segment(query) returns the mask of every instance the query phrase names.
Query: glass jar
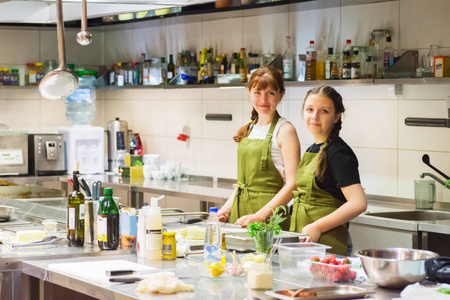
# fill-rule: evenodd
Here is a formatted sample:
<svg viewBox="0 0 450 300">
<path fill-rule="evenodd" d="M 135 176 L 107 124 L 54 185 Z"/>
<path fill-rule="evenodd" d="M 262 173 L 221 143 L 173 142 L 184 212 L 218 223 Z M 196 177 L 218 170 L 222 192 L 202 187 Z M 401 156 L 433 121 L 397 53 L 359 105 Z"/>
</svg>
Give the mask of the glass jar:
<svg viewBox="0 0 450 300">
<path fill-rule="evenodd" d="M 30 86 L 34 86 L 37 84 L 36 81 L 36 72 L 34 63 L 29 63 L 25 64 L 27 65 L 25 77 L 25 85 Z"/>
<path fill-rule="evenodd" d="M 0 86 L 3 86 L 3 81 L 4 69 L 2 68 L 0 68 Z"/>
<path fill-rule="evenodd" d="M 51 71 L 57 68 L 58 68 L 58 66 L 56 60 L 45 60 L 44 65 L 44 73 L 46 74 Z"/>
<path fill-rule="evenodd" d="M 11 69 L 7 68 L 2 69 L 4 70 L 3 79 L 3 85 L 5 86 L 9 86 L 11 82 L 10 81 L 10 70 Z"/>
<path fill-rule="evenodd" d="M 143 76 L 142 83 L 144 85 L 150 85 L 150 76 L 151 60 L 148 60 L 148 59 L 144 61 L 142 68 L 143 68 L 142 71 Z"/>
<path fill-rule="evenodd" d="M 150 85 L 159 85 L 161 82 L 161 59 L 158 57 L 154 57 L 156 58 L 152 58 L 151 63 L 149 75 L 149 81 Z"/>
<path fill-rule="evenodd" d="M 256 246 L 255 252 L 260 253 L 267 255 L 265 256 L 268 256 L 272 248 L 273 243 L 274 231 L 257 231 L 255 236 Z"/>
<path fill-rule="evenodd" d="M 372 57 L 374 74 L 377 77 L 374 77 L 378 79 L 382 77 L 384 70 L 384 50 L 386 47 L 386 34 L 390 34 L 390 31 L 385 29 L 375 29 L 374 31 L 373 29 L 374 43 L 374 56 Z"/>
<path fill-rule="evenodd" d="M 273 285 L 273 273 L 270 264 L 264 263 L 254 263 L 251 267 L 248 273 L 247 278 L 247 283 L 249 288 L 259 290 L 267 290 L 272 289 Z"/>
<path fill-rule="evenodd" d="M 36 76 L 36 81 L 37 85 L 39 85 L 41 81 L 45 74 L 44 75 L 44 71 L 43 64 L 39 62 L 35 64 Z"/>
<path fill-rule="evenodd" d="M 249 65 L 248 63 L 249 72 L 253 72 L 251 71 L 260 67 L 259 56 L 259 54 L 257 53 L 249 53 Z"/>
<path fill-rule="evenodd" d="M 175 260 L 177 256 L 176 247 L 176 245 L 175 232 L 163 232 L 163 237 L 162 256 L 163 260 Z"/>
<path fill-rule="evenodd" d="M 19 84 L 19 70 L 17 69 L 12 69 L 10 75 L 10 85 L 13 86 L 18 86 Z"/>
</svg>

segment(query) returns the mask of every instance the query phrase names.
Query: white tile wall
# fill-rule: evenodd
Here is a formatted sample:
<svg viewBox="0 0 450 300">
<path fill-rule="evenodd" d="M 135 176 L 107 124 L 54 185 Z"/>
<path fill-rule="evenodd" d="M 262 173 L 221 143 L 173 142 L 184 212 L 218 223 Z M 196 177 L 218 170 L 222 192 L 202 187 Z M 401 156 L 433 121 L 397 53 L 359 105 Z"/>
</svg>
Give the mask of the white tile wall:
<svg viewBox="0 0 450 300">
<path fill-rule="evenodd" d="M 319 48 L 330 47 L 339 48 L 345 39 L 350 38 L 354 44 L 366 44 L 369 30 L 388 27 L 392 33 L 394 47 L 419 49 L 426 54 L 430 44 L 438 44 L 450 51 L 447 15 L 450 3 L 446 0 L 403 0 L 339 7 L 334 0 L 323 0 L 262 9 L 179 17 L 118 26 L 90 29 L 94 36 L 93 45 L 83 48 L 75 42 L 76 29 L 66 29 L 67 61 L 82 65 L 108 65 L 122 61 L 140 60 L 140 52 L 161 56 L 188 50 L 197 51 L 206 46 L 228 54 L 246 46 L 247 52 L 280 53 L 284 52 L 285 36 L 291 34 L 294 53 L 304 53 L 310 39 L 315 41 Z M 230 138 L 250 116 L 251 107 L 246 89 L 217 89 L 213 88 L 195 89 L 176 89 L 140 89 L 100 90 L 97 96 L 97 118 L 93 125 L 106 127 L 107 122 L 117 117 L 127 121 L 130 129 L 140 133 L 146 153 L 160 153 L 163 160 L 183 161 L 187 173 L 236 178 L 237 145 Z M 410 127 L 404 125 L 404 117 L 446 117 L 446 101 L 450 93 L 450 85 L 403 85 L 403 95 L 395 96 L 393 84 L 392 85 L 335 87 L 342 95 L 347 108 L 342 133 L 343 138 L 352 146 L 359 159 L 362 183 L 368 194 L 413 198 L 413 181 L 418 178 L 420 172 L 434 172 L 421 162 L 421 155 L 428 153 L 433 164 L 450 175 L 450 130 L 441 128 Z M 41 99 L 36 88 L 0 89 L 0 121 L 16 129 L 32 132 L 55 132 L 59 126 L 67 126 L 64 102 Z M 39 29 L 23 27 L 0 27 L 0 40 L 9 42 L 0 44 L 0 66 L 18 67 L 23 71 L 25 63 L 48 59 L 57 59 L 56 35 L 54 29 L 45 28 Z M 301 106 L 309 87 L 289 87 L 278 110 L 296 126 L 303 152 L 315 141 L 306 128 L 301 113 Z M 206 122 L 203 115 L 208 112 L 233 113 L 233 122 Z M 176 141 L 177 127 L 189 125 L 190 137 L 187 142 Z M 438 189 L 438 201 L 450 201 L 450 192 Z"/>
</svg>

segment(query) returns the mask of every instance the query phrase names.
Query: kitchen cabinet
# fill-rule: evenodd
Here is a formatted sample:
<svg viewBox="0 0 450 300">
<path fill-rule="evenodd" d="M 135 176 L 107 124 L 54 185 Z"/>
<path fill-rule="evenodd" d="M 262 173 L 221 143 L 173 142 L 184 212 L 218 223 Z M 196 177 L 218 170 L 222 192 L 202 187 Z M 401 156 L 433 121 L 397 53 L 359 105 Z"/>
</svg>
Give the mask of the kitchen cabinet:
<svg viewBox="0 0 450 300">
<path fill-rule="evenodd" d="M 353 250 L 369 249 L 376 248 L 405 247 L 403 248 L 419 248 L 419 236 L 417 231 L 409 230 L 403 230 L 392 228 L 386 228 L 370 225 L 360 224 L 352 222 L 350 224 L 350 234 L 352 238 L 353 246 Z"/>
</svg>

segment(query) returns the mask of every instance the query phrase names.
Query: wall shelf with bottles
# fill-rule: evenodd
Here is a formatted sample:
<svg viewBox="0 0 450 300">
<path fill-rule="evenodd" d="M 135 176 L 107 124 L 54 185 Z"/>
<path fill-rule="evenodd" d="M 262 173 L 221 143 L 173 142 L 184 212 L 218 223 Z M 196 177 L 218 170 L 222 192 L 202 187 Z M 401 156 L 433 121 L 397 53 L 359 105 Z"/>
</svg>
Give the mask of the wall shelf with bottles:
<svg viewBox="0 0 450 300">
<path fill-rule="evenodd" d="M 298 82 L 299 81 L 285 81 L 285 87 L 307 87 L 321 85 L 323 84 L 335 86 L 360 86 L 383 85 L 395 85 L 399 84 L 414 85 L 437 84 L 450 84 L 450 78 L 441 78 L 428 77 L 424 78 L 409 78 L 387 79 L 364 79 L 342 80 L 322 80 Z M 121 89 L 185 89 L 208 88 L 222 88 L 226 89 L 239 88 L 245 88 L 247 83 L 239 83 L 237 84 L 202 84 L 180 85 L 160 85 L 156 86 L 148 85 L 138 85 L 118 87 L 116 86 L 107 86 L 99 87 L 98 89 L 120 90 Z M 37 89 L 39 86 L 0 86 L 0 89 Z"/>
</svg>

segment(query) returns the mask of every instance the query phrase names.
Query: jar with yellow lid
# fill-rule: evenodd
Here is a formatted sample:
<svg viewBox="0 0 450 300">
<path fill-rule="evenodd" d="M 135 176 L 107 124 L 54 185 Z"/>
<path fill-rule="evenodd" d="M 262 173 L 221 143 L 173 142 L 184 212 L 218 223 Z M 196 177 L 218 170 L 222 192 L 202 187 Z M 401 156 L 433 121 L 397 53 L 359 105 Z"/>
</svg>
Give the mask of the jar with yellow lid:
<svg viewBox="0 0 450 300">
<path fill-rule="evenodd" d="M 175 232 L 163 232 L 163 241 L 162 254 L 163 260 L 175 260 L 177 256 L 176 245 Z"/>
</svg>

